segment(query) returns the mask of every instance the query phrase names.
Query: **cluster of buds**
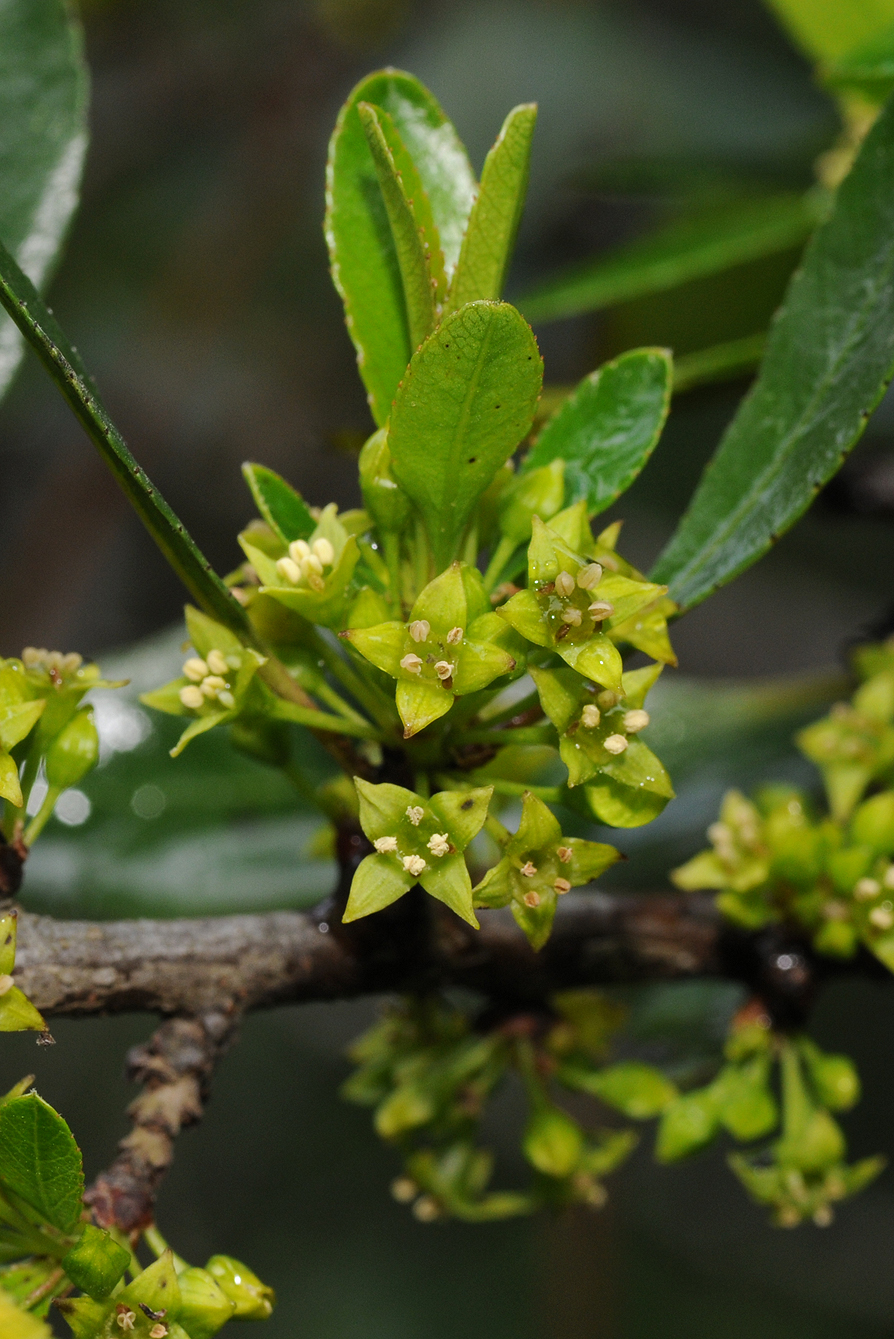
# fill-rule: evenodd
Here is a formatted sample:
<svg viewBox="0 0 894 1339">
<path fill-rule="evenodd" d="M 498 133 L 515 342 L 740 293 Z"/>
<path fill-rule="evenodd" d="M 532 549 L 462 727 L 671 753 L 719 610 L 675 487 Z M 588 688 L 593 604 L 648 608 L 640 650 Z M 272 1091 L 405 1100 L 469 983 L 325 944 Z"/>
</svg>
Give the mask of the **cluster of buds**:
<svg viewBox="0 0 894 1339">
<path fill-rule="evenodd" d="M 218 648 L 212 648 L 205 657 L 193 656 L 186 660 L 182 668 L 183 676 L 191 682 L 179 690 L 179 699 L 183 706 L 192 711 L 197 711 L 210 702 L 216 702 L 227 711 L 235 708 L 236 700 L 232 690 L 232 681 L 243 663 L 241 654 L 231 650 L 228 654 Z"/>
<path fill-rule="evenodd" d="M 332 568 L 335 558 L 335 553 L 332 543 L 323 535 L 311 542 L 300 539 L 291 542 L 288 547 L 288 555 L 276 560 L 276 568 L 281 577 L 294 586 L 306 585 L 317 592 L 324 590 L 326 570 Z"/>
</svg>

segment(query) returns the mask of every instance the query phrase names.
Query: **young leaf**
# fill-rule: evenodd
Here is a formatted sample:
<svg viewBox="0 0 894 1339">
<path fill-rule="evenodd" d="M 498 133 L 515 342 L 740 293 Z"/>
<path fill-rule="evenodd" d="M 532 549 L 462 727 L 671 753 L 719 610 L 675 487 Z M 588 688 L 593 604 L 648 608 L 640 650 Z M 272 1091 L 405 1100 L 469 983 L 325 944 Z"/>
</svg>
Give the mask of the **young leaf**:
<svg viewBox="0 0 894 1339">
<path fill-rule="evenodd" d="M 475 178 L 453 126 L 429 91 L 414 77 L 393 69 L 371 74 L 355 87 L 342 109 L 331 140 L 327 170 L 327 207 L 325 228 L 335 284 L 344 302 L 347 322 L 374 419 L 380 427 L 387 419 L 394 394 L 412 353 L 399 266 L 374 164 L 358 110 L 361 101 L 387 111 L 419 172 L 437 229 L 448 274 L 455 267 L 475 191 Z"/>
<path fill-rule="evenodd" d="M 565 506 L 585 498 L 589 514 L 599 514 L 627 489 L 645 465 L 660 436 L 669 409 L 672 380 L 672 360 L 667 350 L 644 349 L 628 352 L 587 376 L 544 427 L 522 466 L 524 472 L 541 467 L 560 457 L 565 460 Z"/>
<path fill-rule="evenodd" d="M 431 274 L 426 257 L 422 236 L 414 212 L 414 199 L 397 166 L 375 107 L 366 102 L 360 102 L 358 111 L 371 154 L 385 205 L 402 281 L 411 348 L 416 350 L 433 328 L 435 308 Z"/>
<path fill-rule="evenodd" d="M 83 59 L 81 29 L 64 0 L 7 0 L 0 8 L 0 174 L 4 186 L 0 203 L 0 235 L 34 284 L 42 287 L 51 272 L 75 205 L 86 144 L 87 74 Z M 13 324 L 0 316 L 0 397 L 7 387 L 20 361 L 23 344 Z"/>
<path fill-rule="evenodd" d="M 0 242 L 0 303 L 13 319 L 57 385 L 168 562 L 200 605 L 249 641 L 255 640 L 246 614 L 227 589 L 181 523 L 136 462 L 107 413 L 79 357 L 25 274 Z"/>
<path fill-rule="evenodd" d="M 894 109 L 889 105 L 870 132 L 851 171 L 838 190 L 833 214 L 814 236 L 774 324 L 760 376 L 724 436 L 674 536 L 658 560 L 653 579 L 668 582 L 672 599 L 689 608 L 757 560 L 808 506 L 860 436 L 894 369 Z"/>
<path fill-rule="evenodd" d="M 486 157 L 477 198 L 469 219 L 447 304 L 447 312 L 456 311 L 467 302 L 483 299 L 497 299 L 501 296 L 527 189 L 531 143 L 537 115 L 537 104 L 522 104 L 509 113 L 494 145 Z"/>
<path fill-rule="evenodd" d="M 471 302 L 446 319 L 414 355 L 395 399 L 388 433 L 394 477 L 419 508 L 430 536 L 438 571 L 449 563 L 475 502 L 530 428 L 542 380 L 542 363 L 531 328 L 511 305 L 501 303 Z"/>
<path fill-rule="evenodd" d="M 242 472 L 260 514 L 285 545 L 297 539 L 307 539 L 316 527 L 317 523 L 311 515 L 301 495 L 271 469 L 247 461 L 242 467 Z"/>
<path fill-rule="evenodd" d="M 63 1232 L 71 1232 L 81 1215 L 84 1184 L 81 1154 L 67 1124 L 57 1112 L 34 1092 L 5 1102 L 0 1108 L 0 1186 L 18 1197 L 40 1213 L 46 1222 Z"/>
<path fill-rule="evenodd" d="M 518 299 L 527 319 L 537 322 L 565 318 L 674 288 L 692 280 L 719 273 L 731 267 L 787 250 L 806 240 L 826 209 L 826 196 L 818 191 L 802 195 L 782 194 L 746 201 L 739 200 L 705 216 L 677 220 L 635 241 L 559 275 Z"/>
</svg>

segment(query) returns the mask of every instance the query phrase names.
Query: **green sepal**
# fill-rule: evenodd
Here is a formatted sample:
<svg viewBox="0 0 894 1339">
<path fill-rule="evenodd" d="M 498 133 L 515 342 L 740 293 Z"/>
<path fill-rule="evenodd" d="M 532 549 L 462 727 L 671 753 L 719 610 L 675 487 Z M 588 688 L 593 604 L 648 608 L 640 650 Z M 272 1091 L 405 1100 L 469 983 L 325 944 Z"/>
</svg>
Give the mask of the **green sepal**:
<svg viewBox="0 0 894 1339">
<path fill-rule="evenodd" d="M 85 1296 L 74 1298 L 60 1298 L 55 1301 L 55 1308 L 61 1313 L 76 1339 L 96 1339 L 104 1334 L 105 1322 L 112 1317 L 114 1304 L 110 1301 L 95 1301 Z"/>
<path fill-rule="evenodd" d="M 0 751 L 0 798 L 8 801 L 16 807 L 21 809 L 23 800 L 19 779 L 18 767 L 15 761 L 9 753 Z"/>
<path fill-rule="evenodd" d="M 46 699 L 38 699 L 19 703 L 0 704 L 0 748 L 9 751 L 29 734 L 46 707 Z"/>
<path fill-rule="evenodd" d="M 823 1053 L 810 1038 L 802 1037 L 799 1042 L 799 1048 L 806 1063 L 808 1073 L 818 1097 L 824 1106 L 833 1111 L 843 1111 L 851 1109 L 860 1099 L 861 1086 L 859 1076 L 853 1062 L 845 1055 Z"/>
<path fill-rule="evenodd" d="M 576 1169 L 584 1150 L 584 1135 L 579 1125 L 564 1111 L 545 1102 L 538 1102 L 530 1117 L 523 1136 L 522 1149 L 527 1160 L 540 1172 L 551 1177 L 562 1178 L 569 1176 Z"/>
<path fill-rule="evenodd" d="M 153 1312 L 164 1311 L 166 1320 L 178 1321 L 180 1317 L 181 1295 L 173 1253 L 169 1247 L 115 1297 L 115 1302 L 130 1305 L 145 1316 L 142 1310 L 143 1305 Z"/>
<path fill-rule="evenodd" d="M 627 750 L 618 758 L 613 758 L 601 767 L 598 776 L 584 787 L 590 810 L 599 820 L 611 826 L 623 828 L 634 828 L 650 822 L 662 812 L 675 793 L 668 773 L 658 758 L 640 739 L 629 739 Z"/>
<path fill-rule="evenodd" d="M 206 1269 L 190 1267 L 177 1274 L 181 1297 L 179 1320 L 188 1333 L 190 1339 L 211 1339 L 235 1313 L 236 1306 L 233 1300 L 226 1295 L 212 1274 Z"/>
<path fill-rule="evenodd" d="M 47 1031 L 46 1021 L 23 992 L 17 987 L 13 985 L 0 995 L 0 1032 L 15 1032 L 28 1030 L 37 1031 L 42 1033 Z"/>
<path fill-rule="evenodd" d="M 679 1095 L 676 1087 L 658 1068 L 636 1061 L 626 1061 L 601 1069 L 594 1069 L 577 1064 L 572 1061 L 561 1066 L 558 1075 L 561 1082 L 568 1086 L 596 1097 L 631 1119 L 644 1120 L 660 1115 Z"/>
<path fill-rule="evenodd" d="M 770 1058 L 766 1053 L 754 1057 L 740 1064 L 731 1064 L 724 1067 L 713 1083 L 712 1088 L 721 1124 L 736 1139 L 745 1142 L 767 1136 L 779 1122 L 778 1105 L 768 1085 Z"/>
<path fill-rule="evenodd" d="M 297 539 L 307 539 L 314 529 L 316 524 L 301 495 L 274 471 L 262 465 L 247 462 L 242 465 L 242 472 L 259 512 L 284 546 Z"/>
<path fill-rule="evenodd" d="M 62 1259 L 61 1264 L 67 1275 L 74 1284 L 94 1300 L 101 1301 L 107 1298 L 122 1278 L 131 1261 L 131 1253 L 112 1237 L 110 1233 L 87 1222 L 78 1241 Z"/>
<path fill-rule="evenodd" d="M 543 521 L 549 521 L 562 507 L 565 489 L 564 480 L 565 461 L 558 459 L 539 469 L 517 475 L 503 490 L 498 506 L 498 521 L 500 532 L 517 545 L 528 543 L 531 539 L 533 516 L 537 516 Z"/>
<path fill-rule="evenodd" d="M 659 1162 L 668 1163 L 677 1161 L 701 1149 L 711 1142 L 719 1130 L 720 1122 L 715 1096 L 709 1087 L 686 1093 L 680 1096 L 665 1109 L 660 1122 L 656 1140 L 655 1155 Z"/>
</svg>

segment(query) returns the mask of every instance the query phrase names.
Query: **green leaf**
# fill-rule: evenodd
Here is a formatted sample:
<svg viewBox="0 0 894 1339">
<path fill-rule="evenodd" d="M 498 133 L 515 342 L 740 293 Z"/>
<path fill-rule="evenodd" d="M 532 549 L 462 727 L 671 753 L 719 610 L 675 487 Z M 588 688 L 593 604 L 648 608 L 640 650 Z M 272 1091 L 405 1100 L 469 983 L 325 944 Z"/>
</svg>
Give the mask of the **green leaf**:
<svg viewBox="0 0 894 1339">
<path fill-rule="evenodd" d="M 334 282 L 344 302 L 349 333 L 357 351 L 360 373 L 367 389 L 373 418 L 380 427 L 386 422 L 397 386 L 404 374 L 412 352 L 399 265 L 373 161 L 359 114 L 359 102 L 366 102 L 388 113 L 416 166 L 424 186 L 438 232 L 448 275 L 455 267 L 475 191 L 475 178 L 454 128 L 428 90 L 415 77 L 394 69 L 373 73 L 354 88 L 341 112 L 330 143 L 327 177 L 326 237 L 330 254 Z"/>
<path fill-rule="evenodd" d="M 537 104 L 522 104 L 511 111 L 485 161 L 477 198 L 472 209 L 447 302 L 446 313 L 456 311 L 468 302 L 483 299 L 497 299 L 501 297 L 527 190 L 531 144 L 537 116 Z"/>
<path fill-rule="evenodd" d="M 0 1186 L 18 1197 L 42 1215 L 46 1222 L 63 1232 L 70 1232 L 80 1218 L 84 1185 L 81 1154 L 68 1126 L 59 1114 L 34 1092 L 4 1103 L 0 1108 Z"/>
<path fill-rule="evenodd" d="M 0 300 L 38 356 L 122 488 L 130 502 L 168 562 L 200 605 L 251 643 L 255 640 L 248 618 L 165 501 L 161 497 L 135 459 L 109 417 L 79 357 L 30 282 L 4 246 L 0 242 Z"/>
<path fill-rule="evenodd" d="M 737 200 L 705 215 L 677 220 L 633 242 L 557 276 L 518 299 L 526 318 L 535 322 L 565 318 L 667 290 L 753 260 L 790 249 L 805 240 L 819 220 L 826 206 L 826 197 L 818 191 L 800 195 L 785 193 L 748 200 Z"/>
<path fill-rule="evenodd" d="M 6 0 L 0 8 L 0 170 L 4 190 L 0 199 L 0 235 L 32 282 L 41 288 L 50 276 L 78 197 L 78 189 L 87 141 L 86 123 L 88 84 L 80 26 L 65 0 Z M 0 317 L 0 397 L 5 391 L 20 361 L 23 345 L 12 323 Z"/>
<path fill-rule="evenodd" d="M 542 381 L 542 361 L 531 329 L 512 305 L 492 302 L 474 302 L 448 317 L 415 353 L 395 398 L 389 431 L 393 473 L 399 484 L 418 506 L 429 533 L 438 570 L 445 568 L 452 558 L 475 502 L 530 429 Z"/>
<path fill-rule="evenodd" d="M 854 50 L 849 50 L 838 60 L 823 69 L 823 80 L 826 85 L 839 89 L 854 90 L 870 100 L 880 103 L 884 101 L 894 87 L 894 26 L 890 26 Z"/>
<path fill-rule="evenodd" d="M 653 578 L 669 582 L 671 598 L 688 608 L 756 561 L 807 507 L 861 434 L 870 413 L 881 397 L 894 368 L 894 108 L 888 106 L 870 132 L 851 171 L 839 188 L 833 213 L 812 240 L 775 321 L 759 378 L 727 431 L 671 541 L 659 559 Z"/>
<path fill-rule="evenodd" d="M 382 124 L 388 113 L 377 114 L 377 109 L 367 102 L 360 102 L 358 111 L 371 154 L 385 205 L 402 281 L 411 348 L 416 349 L 431 331 L 434 324 L 435 306 L 432 279 L 424 248 L 423 237 L 414 212 L 415 198 L 412 183 L 406 181 L 396 163 Z M 392 137 L 403 148 L 399 135 L 391 122 Z"/>
<path fill-rule="evenodd" d="M 297 539 L 307 539 L 317 526 L 300 494 L 271 469 L 247 461 L 242 467 L 242 472 L 260 514 L 285 545 Z"/>
<path fill-rule="evenodd" d="M 600 513 L 627 489 L 645 465 L 659 439 L 669 409 L 672 380 L 672 361 L 668 352 L 660 349 L 641 349 L 626 353 L 586 377 L 545 426 L 524 462 L 523 472 L 544 466 L 558 458 L 565 460 L 565 506 L 585 498 L 590 515 Z"/>
<path fill-rule="evenodd" d="M 130 1252 L 113 1239 L 109 1232 L 87 1223 L 77 1243 L 62 1260 L 62 1267 L 75 1285 L 95 1300 L 102 1300 L 109 1296 L 131 1262 Z"/>
<path fill-rule="evenodd" d="M 768 4 L 799 44 L 814 59 L 830 60 L 869 40 L 894 20 L 894 0 L 767 0 Z"/>
</svg>

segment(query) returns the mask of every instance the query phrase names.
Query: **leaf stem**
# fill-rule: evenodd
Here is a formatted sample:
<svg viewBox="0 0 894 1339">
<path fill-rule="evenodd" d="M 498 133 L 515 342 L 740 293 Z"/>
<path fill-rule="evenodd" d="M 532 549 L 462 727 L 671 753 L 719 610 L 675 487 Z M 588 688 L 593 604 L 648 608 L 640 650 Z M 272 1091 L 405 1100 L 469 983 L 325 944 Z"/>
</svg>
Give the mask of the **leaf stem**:
<svg viewBox="0 0 894 1339">
<path fill-rule="evenodd" d="M 484 578 L 484 588 L 490 594 L 498 583 L 498 579 L 503 568 L 512 556 L 518 546 L 514 540 L 508 536 L 502 535 L 491 556 Z"/>
</svg>

